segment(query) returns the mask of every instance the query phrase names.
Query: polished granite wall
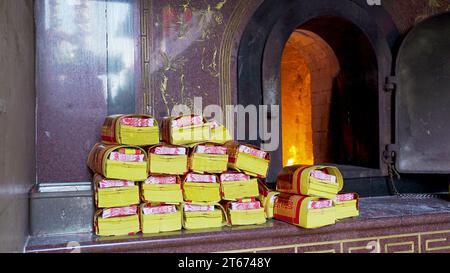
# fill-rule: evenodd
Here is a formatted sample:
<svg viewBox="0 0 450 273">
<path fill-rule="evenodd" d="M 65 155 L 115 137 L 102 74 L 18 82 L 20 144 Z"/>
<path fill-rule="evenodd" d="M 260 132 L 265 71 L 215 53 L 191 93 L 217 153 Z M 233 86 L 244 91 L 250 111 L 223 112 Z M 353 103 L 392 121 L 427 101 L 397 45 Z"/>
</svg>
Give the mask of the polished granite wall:
<svg viewBox="0 0 450 273">
<path fill-rule="evenodd" d="M 34 13 L 32 0 L 1 0 L 0 5 L 0 147 L 0 252 L 23 251 L 23 246 L 28 234 L 28 192 L 35 179 L 35 93 L 34 82 L 35 78 L 34 59 L 34 28 L 33 19 Z"/>
<path fill-rule="evenodd" d="M 193 107 L 194 97 L 203 97 L 203 107 L 209 104 L 227 105 L 237 103 L 238 56 L 239 44 L 244 30 L 252 15 L 263 1 L 259 0 L 210 0 L 121 0 L 99 1 L 50 0 L 36 2 L 38 74 L 37 79 L 38 100 L 37 143 L 37 173 L 39 182 L 78 182 L 89 181 L 91 177 L 85 161 L 90 148 L 99 139 L 100 129 L 104 116 L 108 114 L 131 112 L 148 112 L 160 118 L 168 115 L 173 106 L 180 103 Z M 401 33 L 406 33 L 417 21 L 450 8 L 450 0 L 427 1 L 419 0 L 397 1 L 385 0 L 382 7 L 390 13 Z M 381 7 L 369 7 L 365 0 L 352 0 L 360 5 L 376 9 Z M 390 37 L 395 41 L 399 37 Z"/>
</svg>

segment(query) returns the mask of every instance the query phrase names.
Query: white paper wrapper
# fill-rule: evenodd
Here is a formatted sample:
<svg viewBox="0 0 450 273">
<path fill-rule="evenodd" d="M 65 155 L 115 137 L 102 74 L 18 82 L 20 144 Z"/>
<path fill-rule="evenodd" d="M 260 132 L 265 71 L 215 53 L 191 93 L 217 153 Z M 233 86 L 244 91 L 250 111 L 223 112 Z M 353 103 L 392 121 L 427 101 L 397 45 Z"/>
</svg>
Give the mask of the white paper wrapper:
<svg viewBox="0 0 450 273">
<path fill-rule="evenodd" d="M 143 212 L 145 215 L 164 214 L 170 213 L 174 213 L 176 212 L 176 208 L 175 205 L 164 205 L 164 206 L 146 207 L 143 208 Z"/>
<path fill-rule="evenodd" d="M 215 209 L 214 205 L 201 205 L 185 204 L 184 209 L 187 212 L 211 212 L 215 210 Z"/>
<path fill-rule="evenodd" d="M 322 181 L 335 184 L 336 182 L 336 176 L 331 175 L 327 174 L 322 171 L 318 170 L 316 170 L 311 172 L 311 177 L 313 177 Z"/>
</svg>

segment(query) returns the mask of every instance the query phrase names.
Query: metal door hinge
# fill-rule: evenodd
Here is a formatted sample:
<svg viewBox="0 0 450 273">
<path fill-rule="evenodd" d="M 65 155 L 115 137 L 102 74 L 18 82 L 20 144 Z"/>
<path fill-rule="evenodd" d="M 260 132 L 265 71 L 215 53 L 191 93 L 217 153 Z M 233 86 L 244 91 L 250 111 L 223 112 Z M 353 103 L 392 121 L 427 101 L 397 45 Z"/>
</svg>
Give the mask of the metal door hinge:
<svg viewBox="0 0 450 273">
<path fill-rule="evenodd" d="M 385 91 L 388 92 L 392 92 L 396 90 L 397 88 L 397 84 L 396 77 L 394 76 L 388 76 L 390 77 L 386 77 L 384 88 Z"/>
<path fill-rule="evenodd" d="M 398 145 L 396 144 L 387 144 L 383 153 L 384 158 L 386 162 L 386 163 L 390 164 L 394 164 L 395 163 L 395 159 L 398 149 Z"/>
</svg>

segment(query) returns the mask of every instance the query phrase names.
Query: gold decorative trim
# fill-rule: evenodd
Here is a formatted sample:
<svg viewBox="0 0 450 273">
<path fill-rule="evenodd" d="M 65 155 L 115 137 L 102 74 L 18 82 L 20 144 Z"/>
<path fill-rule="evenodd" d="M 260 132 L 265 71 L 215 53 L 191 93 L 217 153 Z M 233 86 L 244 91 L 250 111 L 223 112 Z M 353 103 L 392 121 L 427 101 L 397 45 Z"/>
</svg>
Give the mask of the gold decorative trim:
<svg viewBox="0 0 450 273">
<path fill-rule="evenodd" d="M 219 79 L 220 101 L 221 107 L 222 105 L 222 110 L 225 115 L 224 124 L 228 124 L 230 117 L 226 115 L 226 106 L 232 104 L 232 91 L 231 85 L 232 81 L 231 76 L 231 62 L 234 44 L 234 39 L 239 28 L 239 25 L 249 9 L 254 8 L 260 4 L 258 1 L 256 6 L 254 1 L 238 1 L 238 3 L 233 11 L 231 15 L 228 23 L 225 28 L 223 38 L 221 44 L 220 50 Z"/>
<path fill-rule="evenodd" d="M 450 236 L 450 230 L 442 230 L 440 231 L 426 232 L 412 233 L 391 235 L 374 237 L 347 239 L 332 241 L 319 242 L 300 244 L 296 244 L 280 246 L 255 248 L 236 250 L 221 252 L 224 253 L 238 253 L 251 252 L 255 253 L 263 251 L 267 251 L 287 249 L 294 248 L 297 253 L 297 248 L 305 247 L 309 247 L 320 246 L 330 244 L 340 244 L 340 252 L 343 253 L 344 249 L 343 244 L 348 243 L 360 242 L 365 241 L 376 241 L 378 244 L 381 240 L 390 239 L 398 239 L 408 237 L 412 237 L 416 236 L 418 244 L 418 252 L 422 254 L 421 241 L 421 236 L 432 235 L 444 235 Z M 444 238 L 430 239 L 425 241 L 425 252 L 434 251 L 449 250 L 450 246 L 435 247 L 433 248 L 429 246 L 430 243 L 441 242 L 449 240 L 445 237 Z M 416 251 L 415 250 L 414 245 L 416 241 L 409 241 L 405 242 L 389 243 L 385 245 L 385 252 L 389 246 L 395 246 L 399 245 L 412 244 L 412 252 Z M 348 249 L 350 251 L 360 249 L 366 249 L 366 247 L 352 247 Z"/>
<path fill-rule="evenodd" d="M 152 0 L 140 0 L 140 24 L 141 30 L 140 34 L 141 48 L 141 85 L 143 97 L 142 109 L 142 113 L 149 114 L 154 114 L 153 106 L 154 104 L 154 92 L 152 92 L 152 79 L 151 70 L 150 55 L 153 51 L 153 31 L 151 23 L 151 20 L 153 16 L 152 5 Z"/>
<path fill-rule="evenodd" d="M 429 245 L 430 243 L 443 242 L 447 242 L 447 238 L 440 238 L 438 239 L 430 239 L 425 241 L 425 248 L 426 252 L 434 251 L 449 250 L 450 250 L 450 243 L 448 246 L 434 247 L 430 247 Z"/>
<path fill-rule="evenodd" d="M 389 247 L 402 246 L 408 245 L 412 247 L 411 248 L 410 250 L 400 251 L 395 251 L 392 253 L 414 253 L 415 251 L 415 242 L 413 241 L 409 241 L 407 242 L 389 243 L 385 244 L 385 253 L 390 253 L 389 251 Z"/>
</svg>

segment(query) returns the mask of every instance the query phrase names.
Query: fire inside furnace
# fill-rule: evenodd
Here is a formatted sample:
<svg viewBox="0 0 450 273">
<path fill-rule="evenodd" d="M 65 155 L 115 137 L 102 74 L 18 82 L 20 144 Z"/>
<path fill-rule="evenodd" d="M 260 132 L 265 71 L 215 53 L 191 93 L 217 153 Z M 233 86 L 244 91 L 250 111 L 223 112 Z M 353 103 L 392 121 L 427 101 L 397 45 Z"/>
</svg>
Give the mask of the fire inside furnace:
<svg viewBox="0 0 450 273">
<path fill-rule="evenodd" d="M 325 162 L 330 158 L 329 136 L 330 138 L 329 125 L 333 80 L 339 72 L 339 63 L 333 51 L 327 43 L 314 33 L 302 30 L 297 30 L 291 36 L 284 49 L 281 64 L 281 83 L 282 125 L 282 142 L 283 166 L 288 166 L 300 164 L 305 165 L 311 165 Z"/>
</svg>

